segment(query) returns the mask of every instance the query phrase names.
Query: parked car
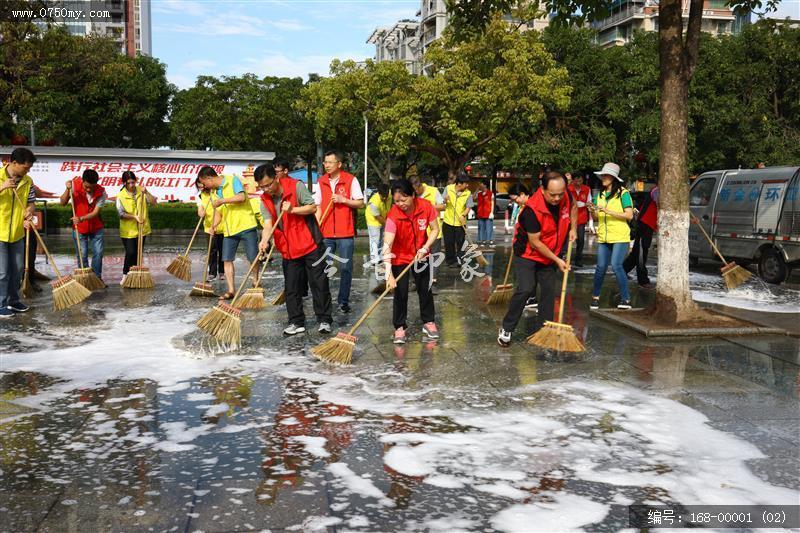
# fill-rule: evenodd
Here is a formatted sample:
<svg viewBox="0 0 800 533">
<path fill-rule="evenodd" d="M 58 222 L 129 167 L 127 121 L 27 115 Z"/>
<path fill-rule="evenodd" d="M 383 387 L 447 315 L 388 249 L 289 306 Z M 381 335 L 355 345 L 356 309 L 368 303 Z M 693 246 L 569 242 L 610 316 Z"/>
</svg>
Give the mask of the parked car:
<svg viewBox="0 0 800 533">
<path fill-rule="evenodd" d="M 503 218 L 505 215 L 505 211 L 507 210 L 510 203 L 510 199 L 508 193 L 495 193 L 495 218 Z"/>
<path fill-rule="evenodd" d="M 775 167 L 771 168 L 739 170 L 720 170 L 703 173 L 692 184 L 689 198 L 690 210 L 713 240 L 726 260 L 734 260 L 740 264 L 757 263 L 759 275 L 769 283 L 780 284 L 788 277 L 792 269 L 800 265 L 800 199 L 798 195 L 800 167 Z M 694 223 L 689 230 L 689 244 L 690 262 L 695 265 L 702 259 L 717 259 L 712 248 Z"/>
</svg>

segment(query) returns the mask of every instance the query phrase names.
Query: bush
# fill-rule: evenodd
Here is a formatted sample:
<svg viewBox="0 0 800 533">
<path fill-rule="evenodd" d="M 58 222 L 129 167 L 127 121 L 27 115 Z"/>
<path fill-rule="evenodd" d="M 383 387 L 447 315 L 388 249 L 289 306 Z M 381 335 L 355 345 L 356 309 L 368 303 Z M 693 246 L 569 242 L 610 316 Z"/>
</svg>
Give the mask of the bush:
<svg viewBox="0 0 800 533">
<path fill-rule="evenodd" d="M 193 230 L 197 222 L 197 209 L 194 203 L 165 203 L 149 207 L 150 222 L 153 229 L 182 229 Z M 52 202 L 47 204 L 46 215 L 47 229 L 64 228 L 69 228 L 72 211 L 70 205 L 63 206 Z M 101 209 L 101 215 L 105 228 L 119 228 L 119 219 L 114 202 L 110 202 Z M 363 209 L 359 209 L 357 215 L 357 228 L 363 230 L 367 227 Z"/>
</svg>

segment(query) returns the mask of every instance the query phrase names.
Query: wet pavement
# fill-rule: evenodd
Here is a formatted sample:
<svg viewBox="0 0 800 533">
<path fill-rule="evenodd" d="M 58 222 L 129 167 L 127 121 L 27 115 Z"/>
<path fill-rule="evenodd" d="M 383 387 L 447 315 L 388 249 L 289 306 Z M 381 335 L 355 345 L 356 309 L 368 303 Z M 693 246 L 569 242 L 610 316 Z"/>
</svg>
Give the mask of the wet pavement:
<svg viewBox="0 0 800 533">
<path fill-rule="evenodd" d="M 391 345 L 391 304 L 387 301 L 363 324 L 352 367 L 329 367 L 313 359 L 307 350 L 322 341 L 312 317 L 307 334 L 284 339 L 285 307 L 243 312 L 243 349 L 221 355 L 193 324 L 215 301 L 188 297 L 190 287 L 162 271 L 178 250 L 155 240 L 146 257 L 158 285 L 151 291 L 123 291 L 115 284 L 67 312 L 53 313 L 48 293 L 36 298 L 33 312 L 0 324 L 0 531 L 199 531 L 300 530 L 551 531 L 580 528 L 614 532 L 628 527 L 626 506 L 634 503 L 729 504 L 796 504 L 800 498 L 800 342 L 796 336 L 711 338 L 676 342 L 652 341 L 587 315 L 593 268 L 579 269 L 568 287 L 567 318 L 588 348 L 585 354 L 570 358 L 549 354 L 523 343 L 536 315 L 527 311 L 508 350 L 499 348 L 495 339 L 504 311 L 482 304 L 505 270 L 507 242 L 488 255 L 490 276 L 464 283 L 456 269 L 441 271 L 435 312 L 443 338 L 434 342 L 422 338 L 415 297 L 410 298 L 410 337 L 405 347 Z M 755 284 L 726 295 L 712 264 L 691 276 L 694 294 L 727 304 L 728 311 L 798 327 L 797 284 L 765 289 Z M 361 266 L 367 242 L 358 240 L 352 315 L 334 315 L 335 330 L 351 325 L 371 301 L 375 281 Z M 111 247 L 104 276 L 109 283 L 119 279 L 121 262 Z M 268 301 L 281 289 L 277 262 L 264 281 Z M 613 303 L 613 277 L 607 276 L 603 297 L 606 305 Z M 646 305 L 654 293 L 634 290 L 634 305 Z M 194 281 L 200 280 L 201 251 L 192 254 Z M 72 260 L 59 254 L 64 267 Z"/>
</svg>

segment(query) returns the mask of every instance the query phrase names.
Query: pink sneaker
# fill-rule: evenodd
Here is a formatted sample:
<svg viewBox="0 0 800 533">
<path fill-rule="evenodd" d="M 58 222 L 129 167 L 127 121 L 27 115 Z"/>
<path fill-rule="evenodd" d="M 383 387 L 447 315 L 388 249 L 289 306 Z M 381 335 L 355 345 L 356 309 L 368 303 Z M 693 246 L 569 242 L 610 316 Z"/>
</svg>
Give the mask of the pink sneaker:
<svg viewBox="0 0 800 533">
<path fill-rule="evenodd" d="M 405 344 L 406 340 L 406 336 L 405 329 L 401 327 L 395 330 L 393 340 L 394 344 Z"/>
<path fill-rule="evenodd" d="M 434 322 L 429 322 L 423 325 L 423 333 L 432 339 L 438 339 L 440 336 L 437 328 Z"/>
</svg>

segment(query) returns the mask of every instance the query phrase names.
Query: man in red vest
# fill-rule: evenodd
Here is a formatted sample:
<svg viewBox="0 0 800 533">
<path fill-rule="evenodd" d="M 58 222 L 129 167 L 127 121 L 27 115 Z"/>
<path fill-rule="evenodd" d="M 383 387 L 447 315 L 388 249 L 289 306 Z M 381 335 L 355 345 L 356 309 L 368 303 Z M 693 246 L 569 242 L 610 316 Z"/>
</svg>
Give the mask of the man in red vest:
<svg viewBox="0 0 800 533">
<path fill-rule="evenodd" d="M 493 245 L 493 223 L 494 197 L 491 189 L 489 180 L 485 179 L 481 181 L 479 189 L 474 193 L 473 198 L 477 205 L 476 212 L 476 217 L 478 221 L 478 245 Z"/>
<path fill-rule="evenodd" d="M 577 209 L 577 236 L 572 264 L 576 267 L 583 267 L 583 254 L 585 239 L 585 229 L 589 219 L 589 213 L 587 205 L 591 202 L 591 190 L 588 186 L 584 184 L 584 176 L 579 172 L 571 174 L 572 178 L 568 188 L 571 195 L 575 202 Z"/>
<path fill-rule="evenodd" d="M 355 227 L 354 210 L 365 207 L 363 192 L 354 176 L 342 170 L 342 157 L 336 151 L 330 151 L 325 154 L 323 162 L 326 173 L 320 177 L 314 191 L 314 200 L 318 207 L 316 214 L 324 239 L 327 254 L 332 254 L 343 261 L 335 267 L 341 271 L 339 290 L 337 300 L 339 310 L 344 313 L 350 312 L 349 302 L 352 279 Z M 322 218 L 332 201 L 332 209 L 323 221 Z"/>
<path fill-rule="evenodd" d="M 88 255 L 90 247 L 92 251 L 91 267 L 98 278 L 102 279 L 102 266 L 104 251 L 104 227 L 100 212 L 107 201 L 107 195 L 104 187 L 98 185 L 99 176 L 95 169 L 85 169 L 81 178 L 76 177 L 72 180 L 66 182 L 66 188 L 60 198 L 60 204 L 65 205 L 70 202 L 71 197 L 74 204 L 75 216 L 70 220 L 77 231 L 77 235 L 80 240 L 80 247 L 82 255 L 79 259 L 85 267 L 89 266 Z"/>
<path fill-rule="evenodd" d="M 318 332 L 331 333 L 331 298 L 328 281 L 325 271 L 323 240 L 315 215 L 317 207 L 311 194 L 303 183 L 290 177 L 278 177 L 272 164 L 267 163 L 258 166 L 254 171 L 254 178 L 262 192 L 260 208 L 264 224 L 259 248 L 263 252 L 269 248 L 268 236 L 280 211 L 284 213 L 272 236 L 274 244 L 282 255 L 285 280 L 285 297 L 289 323 L 283 334 L 290 335 L 306 332 L 302 298 L 305 282 L 310 284 L 314 311 L 318 321 Z"/>
<path fill-rule="evenodd" d="M 632 249 L 628 256 L 623 263 L 623 268 L 627 274 L 636 267 L 638 285 L 648 289 L 651 285 L 646 266 L 647 258 L 654 234 L 657 233 L 658 201 L 659 194 L 657 185 L 645 198 L 643 202 L 637 218 L 636 233 Z"/>
<path fill-rule="evenodd" d="M 567 189 L 567 181 L 560 172 L 549 171 L 541 179 L 541 186 L 530 198 L 518 217 L 513 240 L 513 261 L 516 277 L 515 290 L 498 335 L 498 343 L 504 347 L 510 346 L 511 336 L 521 317 L 527 301 L 539 286 L 538 311 L 535 331 L 540 329 L 545 321 L 552 321 L 558 282 L 556 267 L 563 273 L 570 267 L 558 256 L 567 239 L 576 241 L 577 208 Z"/>
</svg>

